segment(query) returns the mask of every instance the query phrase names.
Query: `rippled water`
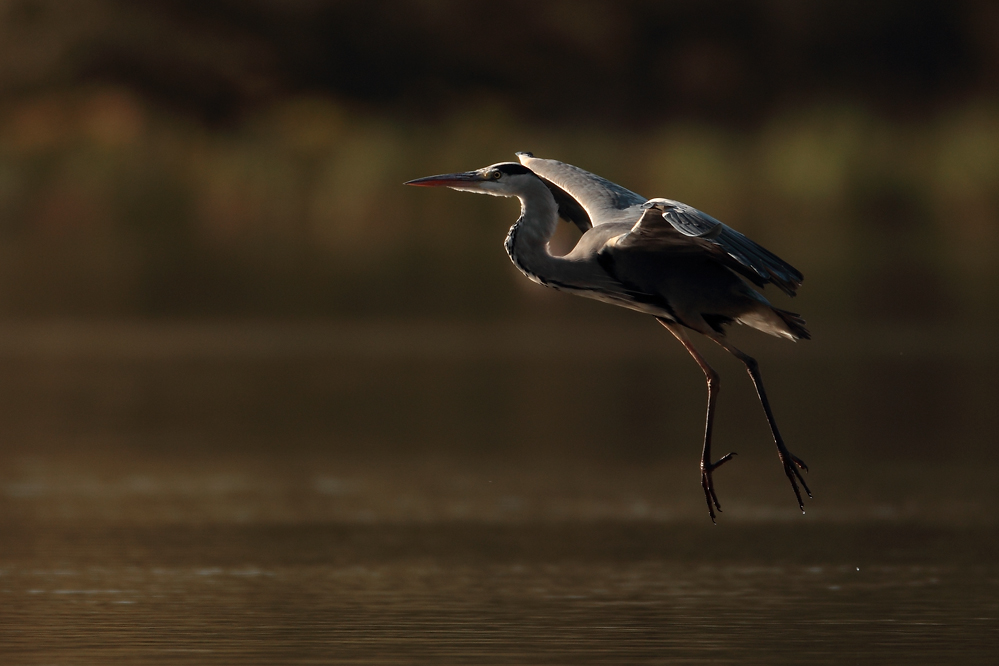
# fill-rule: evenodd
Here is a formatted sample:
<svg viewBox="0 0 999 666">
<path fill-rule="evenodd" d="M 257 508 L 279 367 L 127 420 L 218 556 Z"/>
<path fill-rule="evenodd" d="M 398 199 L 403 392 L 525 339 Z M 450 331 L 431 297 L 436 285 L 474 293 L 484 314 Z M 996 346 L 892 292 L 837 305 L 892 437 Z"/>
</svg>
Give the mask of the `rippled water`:
<svg viewBox="0 0 999 666">
<path fill-rule="evenodd" d="M 703 387 L 680 355 L 648 363 L 646 349 L 618 351 L 584 368 L 555 344 L 529 354 L 510 342 L 425 334 L 410 345 L 380 329 L 303 331 L 71 327 L 44 338 L 23 330 L 0 332 L 0 358 L 6 379 L 0 412 L 7 431 L 0 470 L 0 662 L 7 664 L 204 663 L 534 664 L 723 663 L 992 663 L 999 646 L 999 491 L 995 465 L 981 454 L 993 423 L 994 358 L 956 359 L 923 354 L 914 363 L 881 351 L 790 352 L 785 363 L 770 361 L 775 407 L 794 450 L 810 463 L 814 497 L 804 517 L 797 511 L 743 377 L 727 366 L 718 437 L 741 455 L 715 477 L 724 509 L 715 528 L 707 518 L 696 474 Z"/>
<path fill-rule="evenodd" d="M 80 525 L 41 536 L 16 530 L 7 533 L 2 584 L 4 663 L 92 663 L 183 660 L 206 663 L 643 663 L 716 661 L 721 663 L 990 662 L 997 646 L 999 571 L 994 564 L 950 561 L 899 549 L 898 542 L 927 543 L 939 553 L 943 545 L 994 556 L 997 548 L 993 534 L 899 528 L 798 528 L 766 526 L 723 531 L 655 524 L 612 524 L 517 526 L 456 523 L 444 525 L 331 526 L 327 525 L 127 528 L 89 530 Z M 771 544 L 795 543 L 791 551 Z"/>
</svg>

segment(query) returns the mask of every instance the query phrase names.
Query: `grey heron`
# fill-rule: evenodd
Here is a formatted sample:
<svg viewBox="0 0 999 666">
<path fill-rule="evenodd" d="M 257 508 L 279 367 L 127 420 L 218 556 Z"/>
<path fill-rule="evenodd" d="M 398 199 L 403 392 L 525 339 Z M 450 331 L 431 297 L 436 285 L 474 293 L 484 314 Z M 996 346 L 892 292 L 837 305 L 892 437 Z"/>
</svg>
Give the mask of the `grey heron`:
<svg viewBox="0 0 999 666">
<path fill-rule="evenodd" d="M 812 497 L 800 470 L 808 471 L 804 462 L 789 452 L 782 439 L 770 406 L 756 360 L 727 342 L 724 327 L 734 322 L 792 341 L 811 337 L 801 316 L 775 307 L 748 283 L 761 287 L 771 283 L 792 297 L 804 279 L 801 272 L 740 233 L 695 208 L 671 199 L 647 198 L 572 165 L 517 152 L 520 163 L 503 162 L 469 172 L 445 174 L 410 180 L 406 185 L 439 187 L 520 199 L 523 213 L 507 234 L 505 246 L 512 261 L 528 278 L 542 285 L 653 315 L 684 347 L 705 374 L 708 395 L 701 463 L 701 483 L 712 522 L 721 508 L 714 487 L 713 472 L 736 454 L 731 452 L 711 462 L 712 427 L 720 383 L 719 376 L 692 344 L 686 331 L 699 332 L 739 359 L 748 371 L 768 421 L 782 465 L 803 513 L 804 507 L 798 483 Z M 577 225 L 583 233 L 572 250 L 563 256 L 551 255 L 548 245 L 560 218 Z"/>
</svg>

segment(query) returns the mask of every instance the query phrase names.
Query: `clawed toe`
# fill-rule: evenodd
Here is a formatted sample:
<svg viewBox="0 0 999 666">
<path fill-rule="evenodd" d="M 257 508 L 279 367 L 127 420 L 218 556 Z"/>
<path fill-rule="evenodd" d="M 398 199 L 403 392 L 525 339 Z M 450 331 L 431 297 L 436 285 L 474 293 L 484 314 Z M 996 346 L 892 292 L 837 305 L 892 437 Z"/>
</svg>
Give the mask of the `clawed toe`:
<svg viewBox="0 0 999 666">
<path fill-rule="evenodd" d="M 710 517 L 713 523 L 716 524 L 716 517 L 715 510 L 721 512 L 722 510 L 714 489 L 712 474 L 716 469 L 736 455 L 735 451 L 727 454 L 714 463 L 707 463 L 702 460 L 702 477 L 701 482 L 705 495 Z"/>
<path fill-rule="evenodd" d="M 800 509 L 803 514 L 805 510 L 798 484 L 799 482 L 807 495 L 811 500 L 812 495 L 802 475 L 800 470 L 808 471 L 807 465 L 800 459 L 789 452 L 785 450 L 779 453 L 784 469 L 786 475 L 789 479 L 796 497 Z"/>
<path fill-rule="evenodd" d="M 721 458 L 716 462 L 707 466 L 709 467 L 708 472 L 713 471 L 738 454 L 735 452 L 730 452 Z"/>
</svg>

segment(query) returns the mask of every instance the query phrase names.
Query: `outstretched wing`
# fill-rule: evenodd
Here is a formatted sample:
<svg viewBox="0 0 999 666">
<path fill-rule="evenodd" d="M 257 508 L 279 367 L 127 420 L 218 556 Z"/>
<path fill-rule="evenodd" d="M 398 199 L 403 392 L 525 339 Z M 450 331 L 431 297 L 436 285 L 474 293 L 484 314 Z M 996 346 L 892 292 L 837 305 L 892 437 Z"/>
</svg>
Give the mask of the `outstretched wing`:
<svg viewBox="0 0 999 666">
<path fill-rule="evenodd" d="M 668 247 L 675 251 L 684 246 L 709 253 L 720 262 L 760 286 L 772 283 L 793 297 L 804 276 L 792 266 L 744 235 L 703 212 L 680 202 L 663 199 L 652 199 L 645 205 L 649 207 L 630 231 L 615 242 L 615 246 L 622 249 L 635 248 L 654 250 L 657 246 Z"/>
<path fill-rule="evenodd" d="M 593 227 L 590 217 L 577 201 L 564 190 L 548 180 L 541 178 L 553 196 L 558 206 L 558 215 L 563 219 L 577 226 L 580 231 L 584 233 Z"/>
<path fill-rule="evenodd" d="M 549 189 L 553 185 L 574 200 L 586 214 L 591 224 L 595 226 L 611 222 L 622 222 L 633 224 L 640 218 L 643 212 L 641 206 L 647 199 L 610 181 L 572 165 L 558 161 L 533 157 L 532 153 L 520 152 L 516 154 L 523 165 L 527 167 L 549 184 Z M 559 196 L 553 188 L 553 193 L 560 206 L 560 215 L 563 208 L 563 202 L 559 200 Z M 572 221 L 579 225 L 575 219 L 567 218 Z"/>
<path fill-rule="evenodd" d="M 630 232 L 615 241 L 615 246 L 622 249 L 640 246 L 649 250 L 657 245 L 670 247 L 672 251 L 681 251 L 684 247 L 709 253 L 722 263 L 759 286 L 771 283 L 792 296 L 803 281 L 803 275 L 792 266 L 744 235 L 703 212 L 677 201 L 665 199 L 650 200 L 601 177 L 567 163 L 534 157 L 530 152 L 516 153 L 522 164 L 546 181 L 560 207 L 560 214 L 583 228 L 579 220 L 579 212 L 574 203 L 586 214 L 593 226 L 609 223 L 626 223 L 633 226 Z M 576 217 L 566 217 L 562 210 L 575 212 Z"/>
</svg>

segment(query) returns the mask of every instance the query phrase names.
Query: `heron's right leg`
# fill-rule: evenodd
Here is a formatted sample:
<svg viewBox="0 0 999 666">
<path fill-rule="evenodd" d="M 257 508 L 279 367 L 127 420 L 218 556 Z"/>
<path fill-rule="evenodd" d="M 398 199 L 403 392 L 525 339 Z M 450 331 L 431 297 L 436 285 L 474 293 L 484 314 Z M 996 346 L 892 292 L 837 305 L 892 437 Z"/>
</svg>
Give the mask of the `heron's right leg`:
<svg viewBox="0 0 999 666">
<path fill-rule="evenodd" d="M 680 325 L 657 317 L 659 322 L 678 339 L 702 370 L 705 375 L 708 393 L 705 430 L 701 462 L 701 481 L 712 522 L 716 520 L 715 509 L 721 511 L 720 504 L 717 499 L 713 483 L 712 472 L 737 454 L 730 452 L 714 463 L 711 462 L 711 441 L 715 406 L 718 392 L 720 388 L 720 380 L 719 376 L 694 347 Z"/>
<path fill-rule="evenodd" d="M 802 475 L 800 470 L 808 471 L 807 465 L 800 459 L 790 453 L 784 443 L 778 428 L 764 388 L 757 361 L 753 358 L 728 343 L 721 336 L 707 336 L 737 358 L 744 364 L 755 387 L 769 424 L 778 450 L 778 454 L 786 475 L 789 479 L 799 505 L 800 510 L 804 513 L 804 507 L 798 484 L 799 482 L 810 499 L 812 495 Z"/>
</svg>

